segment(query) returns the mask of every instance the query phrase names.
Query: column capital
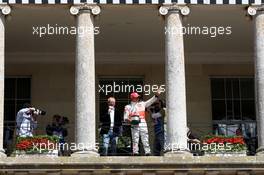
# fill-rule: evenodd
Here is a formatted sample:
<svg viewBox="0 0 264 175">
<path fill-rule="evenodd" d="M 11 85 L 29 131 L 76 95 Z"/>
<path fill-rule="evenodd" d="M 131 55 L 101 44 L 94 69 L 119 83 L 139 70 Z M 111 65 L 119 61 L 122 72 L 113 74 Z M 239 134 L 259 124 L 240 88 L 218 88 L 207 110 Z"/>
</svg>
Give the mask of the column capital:
<svg viewBox="0 0 264 175">
<path fill-rule="evenodd" d="M 189 14 L 190 12 L 190 8 L 188 6 L 184 5 L 169 4 L 165 4 L 163 5 L 159 8 L 159 12 L 160 14 L 165 16 L 166 15 L 170 12 L 168 11 L 177 11 L 181 13 L 181 14 L 185 16 Z"/>
<path fill-rule="evenodd" d="M 254 16 L 259 12 L 263 12 L 264 10 L 264 5 L 253 5 L 248 7 L 247 12 L 250 16 Z"/>
<path fill-rule="evenodd" d="M 96 4 L 82 4 L 80 5 L 75 5 L 71 6 L 70 11 L 71 14 L 74 15 L 78 15 L 81 9 L 82 10 L 90 10 L 90 11 L 93 15 L 97 15 L 100 14 L 101 10 L 101 8 Z"/>
<path fill-rule="evenodd" d="M 11 12 L 11 7 L 9 5 L 5 4 L 0 4 L 0 8 L 2 15 L 9 15 Z"/>
</svg>

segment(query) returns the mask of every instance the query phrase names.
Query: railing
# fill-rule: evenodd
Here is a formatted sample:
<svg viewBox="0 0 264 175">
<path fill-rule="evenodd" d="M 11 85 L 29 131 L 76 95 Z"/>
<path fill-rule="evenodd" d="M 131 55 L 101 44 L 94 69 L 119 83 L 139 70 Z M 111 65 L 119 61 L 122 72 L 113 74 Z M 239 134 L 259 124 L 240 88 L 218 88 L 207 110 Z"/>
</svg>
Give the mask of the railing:
<svg viewBox="0 0 264 175">
<path fill-rule="evenodd" d="M 117 146 L 116 153 L 111 153 L 111 144 L 109 144 L 109 148 L 107 156 L 128 156 L 132 155 L 132 146 L 131 127 L 128 123 L 123 123 L 120 129 L 121 130 L 117 138 Z M 6 150 L 7 155 L 11 155 L 14 150 L 16 138 L 15 129 L 16 131 L 15 122 L 4 122 L 4 147 Z M 206 132 L 210 128 L 212 128 L 212 126 L 201 124 L 203 123 L 193 123 L 189 125 L 189 126 L 194 136 L 198 139 L 205 135 L 210 134 Z M 248 155 L 254 155 L 257 147 L 257 137 L 250 138 L 244 138 L 248 148 Z M 150 147 L 153 154 L 154 146 L 155 134 L 152 123 L 150 121 L 148 124 L 148 129 L 149 141 Z M 97 137 L 97 141 L 99 145 L 99 154 L 103 155 L 104 146 L 104 142 L 102 137 L 103 136 L 99 134 L 100 130 L 98 129 Z M 70 150 L 64 150 L 59 154 L 62 156 L 67 156 L 71 155 L 72 151 Z M 45 134 L 45 128 L 37 128 L 34 133 L 40 133 Z M 203 152 L 199 150 L 190 150 L 195 155 L 203 155 Z M 144 155 L 143 147 L 142 142 L 139 142 L 140 151 L 140 155 Z M 74 125 L 68 125 L 67 128 L 69 134 L 74 129 Z M 166 140 L 166 134 L 165 132 L 165 136 L 164 140 Z M 67 136 L 66 141 L 67 143 Z M 166 128 L 165 131 L 166 132 Z"/>
</svg>

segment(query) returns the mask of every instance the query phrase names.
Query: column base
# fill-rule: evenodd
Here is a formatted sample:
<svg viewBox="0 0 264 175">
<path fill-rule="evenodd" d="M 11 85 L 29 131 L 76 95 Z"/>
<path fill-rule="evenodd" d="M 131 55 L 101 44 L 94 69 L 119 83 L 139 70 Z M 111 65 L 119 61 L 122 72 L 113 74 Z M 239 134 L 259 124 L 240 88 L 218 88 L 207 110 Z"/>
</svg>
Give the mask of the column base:
<svg viewBox="0 0 264 175">
<path fill-rule="evenodd" d="M 84 150 L 80 151 L 77 151 L 71 154 L 71 157 L 99 157 L 100 156 L 97 151 L 89 150 L 82 151 Z"/>
<path fill-rule="evenodd" d="M 8 156 L 5 154 L 5 150 L 4 149 L 0 149 L 0 158 L 6 158 Z"/>
<path fill-rule="evenodd" d="M 260 147 L 256 150 L 256 156 L 264 156 L 264 147 L 262 146 Z"/>
<path fill-rule="evenodd" d="M 165 157 L 187 157 L 185 156 L 190 157 L 194 156 L 193 155 L 189 150 L 172 150 L 174 151 L 171 150 L 169 151 L 168 151 L 165 153 L 164 154 Z"/>
</svg>

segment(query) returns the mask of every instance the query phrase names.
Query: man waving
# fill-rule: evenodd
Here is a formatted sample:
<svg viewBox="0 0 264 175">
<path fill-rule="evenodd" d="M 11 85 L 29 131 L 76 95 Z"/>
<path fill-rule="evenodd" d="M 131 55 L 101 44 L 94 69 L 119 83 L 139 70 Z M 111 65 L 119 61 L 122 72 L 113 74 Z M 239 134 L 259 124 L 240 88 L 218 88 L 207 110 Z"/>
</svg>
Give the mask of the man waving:
<svg viewBox="0 0 264 175">
<path fill-rule="evenodd" d="M 132 142 L 133 146 L 133 155 L 139 155 L 139 146 L 138 148 L 139 141 L 139 137 L 141 137 L 146 157 L 147 156 L 151 154 L 149 143 L 148 131 L 147 124 L 145 118 L 145 108 L 146 108 L 152 105 L 158 98 L 161 92 L 160 88 L 153 97 L 146 101 L 139 101 L 139 99 L 140 95 L 136 92 L 131 93 L 130 95 L 131 103 L 125 106 L 124 115 L 124 119 L 125 121 L 130 123 L 131 125 Z"/>
</svg>

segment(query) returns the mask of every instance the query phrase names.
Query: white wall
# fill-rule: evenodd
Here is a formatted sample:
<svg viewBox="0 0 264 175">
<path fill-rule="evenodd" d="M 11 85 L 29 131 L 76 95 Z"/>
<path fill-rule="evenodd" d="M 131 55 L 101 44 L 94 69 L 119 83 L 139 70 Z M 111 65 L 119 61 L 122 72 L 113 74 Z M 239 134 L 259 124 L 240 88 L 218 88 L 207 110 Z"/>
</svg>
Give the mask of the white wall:
<svg viewBox="0 0 264 175">
<path fill-rule="evenodd" d="M 43 130 L 48 123 L 52 121 L 52 115 L 57 114 L 68 116 L 70 120 L 70 130 L 68 140 L 74 141 L 74 64 L 22 64 L 20 65 L 10 64 L 6 66 L 6 75 L 13 75 L 17 76 L 22 75 L 32 75 L 32 104 L 47 111 L 47 116 L 39 119 L 39 129 L 38 133 L 43 133 Z M 253 75 L 254 67 L 250 64 L 245 64 L 237 65 L 239 64 L 227 65 L 220 64 L 214 65 L 204 64 L 188 64 L 186 67 L 187 102 L 187 107 L 188 123 L 194 131 L 200 132 L 205 134 L 211 131 L 212 122 L 211 121 L 211 108 L 210 85 L 210 76 L 223 76 L 246 75 Z M 101 64 L 96 66 L 97 76 L 144 76 L 146 84 L 164 84 L 164 79 L 165 73 L 163 64 L 159 65 L 111 65 L 103 65 Z M 151 125 L 149 125 L 151 131 Z"/>
</svg>

